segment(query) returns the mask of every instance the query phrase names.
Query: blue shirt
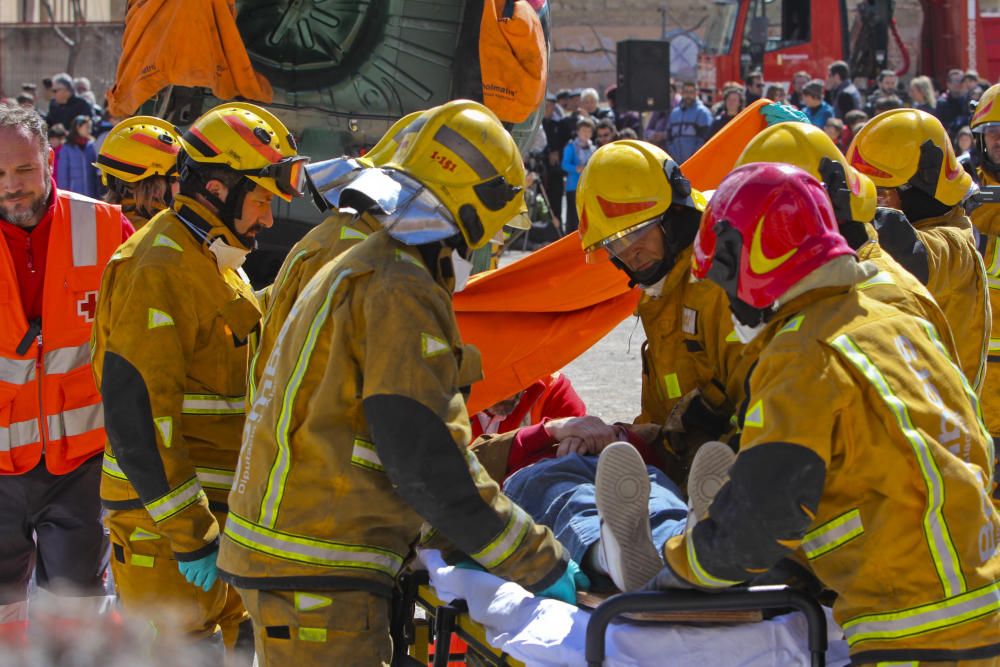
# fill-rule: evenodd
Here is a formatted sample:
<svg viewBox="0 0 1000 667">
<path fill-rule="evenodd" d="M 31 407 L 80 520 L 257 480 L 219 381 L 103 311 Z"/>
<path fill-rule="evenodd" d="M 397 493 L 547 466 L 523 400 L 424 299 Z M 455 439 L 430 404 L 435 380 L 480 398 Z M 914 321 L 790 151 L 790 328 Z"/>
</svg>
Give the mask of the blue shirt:
<svg viewBox="0 0 1000 667">
<path fill-rule="evenodd" d="M 824 101 L 820 105 L 814 108 L 806 106 L 802 109 L 809 119 L 812 124 L 822 129 L 828 120 L 836 115 L 831 105 Z"/>
<path fill-rule="evenodd" d="M 707 140 L 713 120 L 710 110 L 698 99 L 691 105 L 685 108 L 682 102 L 672 110 L 669 117 L 667 130 L 668 134 L 667 145 L 667 151 L 678 164 L 682 163 L 694 154 Z"/>
</svg>

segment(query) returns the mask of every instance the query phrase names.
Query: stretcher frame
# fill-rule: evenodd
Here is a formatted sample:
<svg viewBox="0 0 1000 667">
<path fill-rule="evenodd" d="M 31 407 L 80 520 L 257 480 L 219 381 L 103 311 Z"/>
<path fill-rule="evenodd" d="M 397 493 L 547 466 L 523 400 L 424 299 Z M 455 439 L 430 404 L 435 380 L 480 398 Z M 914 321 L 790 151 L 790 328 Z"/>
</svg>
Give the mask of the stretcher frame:
<svg viewBox="0 0 1000 667">
<path fill-rule="evenodd" d="M 730 589 L 718 592 L 684 591 L 647 591 L 619 594 L 607 599 L 591 611 L 585 638 L 585 656 L 588 667 L 602 667 L 606 654 L 605 638 L 608 624 L 627 613 L 774 610 L 793 609 L 802 613 L 807 623 L 807 641 L 811 667 L 825 667 L 828 644 L 826 615 L 818 601 L 801 591 L 785 586 L 760 586 Z M 436 647 L 432 667 L 447 667 L 451 657 L 448 650 L 453 634 L 465 641 L 477 664 L 492 667 L 523 667 L 523 663 L 488 644 L 484 629 L 467 615 L 468 608 L 463 600 L 447 602 L 440 599 L 429 584 L 429 575 L 425 570 L 405 573 L 399 580 L 393 611 L 392 633 L 394 648 L 393 667 L 409 667 L 428 664 L 429 643 L 434 640 Z M 426 620 L 420 622 L 414 618 L 417 606 L 426 611 Z"/>
<path fill-rule="evenodd" d="M 812 667 L 826 667 L 827 635 L 826 617 L 820 604 L 814 599 L 803 592 L 784 586 L 761 586 L 755 587 L 728 589 L 719 592 L 681 591 L 647 591 L 619 594 L 608 599 L 593 610 L 588 623 L 585 642 L 585 655 L 588 667 L 602 667 L 605 657 L 605 638 L 607 627 L 614 619 L 627 613 L 656 612 L 691 612 L 794 609 L 803 613 L 807 622 L 807 643 L 810 654 Z"/>
<path fill-rule="evenodd" d="M 401 576 L 394 605 L 394 616 L 391 628 L 394 650 L 392 666 L 399 667 L 420 665 L 424 667 L 428 664 L 429 644 L 433 641 L 435 645 L 432 667 L 446 667 L 452 662 L 449 650 L 452 636 L 459 636 L 469 647 L 463 660 L 471 656 L 476 660 L 475 665 L 486 667 L 525 667 L 524 663 L 491 646 L 486 639 L 484 628 L 467 616 L 468 608 L 463 599 L 447 602 L 440 599 L 429 584 L 429 574 L 425 571 L 415 571 Z M 417 606 L 426 613 L 426 620 L 420 621 L 414 618 Z"/>
</svg>

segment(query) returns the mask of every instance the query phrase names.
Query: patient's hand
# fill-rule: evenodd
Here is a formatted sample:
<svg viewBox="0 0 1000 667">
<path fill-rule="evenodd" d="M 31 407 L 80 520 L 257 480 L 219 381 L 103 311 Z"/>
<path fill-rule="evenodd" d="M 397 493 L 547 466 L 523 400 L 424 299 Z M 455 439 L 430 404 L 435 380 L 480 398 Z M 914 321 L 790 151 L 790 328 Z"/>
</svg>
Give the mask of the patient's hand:
<svg viewBox="0 0 1000 667">
<path fill-rule="evenodd" d="M 553 420 L 544 423 L 544 429 L 557 444 L 556 456 L 560 457 L 573 453 L 584 455 L 595 455 L 600 453 L 606 445 L 622 439 L 621 435 L 616 427 L 606 424 L 599 417 L 586 415 L 582 417 L 572 417 Z"/>
</svg>

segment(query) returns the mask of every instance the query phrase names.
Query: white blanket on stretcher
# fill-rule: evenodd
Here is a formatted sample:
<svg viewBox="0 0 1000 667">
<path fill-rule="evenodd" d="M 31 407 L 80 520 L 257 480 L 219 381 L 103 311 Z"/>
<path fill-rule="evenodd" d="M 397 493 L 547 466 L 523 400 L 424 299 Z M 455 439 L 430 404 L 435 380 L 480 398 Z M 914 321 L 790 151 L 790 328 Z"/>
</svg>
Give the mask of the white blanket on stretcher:
<svg viewBox="0 0 1000 667">
<path fill-rule="evenodd" d="M 484 572 L 456 568 L 446 565 L 439 551 L 427 550 L 418 554 L 430 575 L 431 584 L 442 601 L 462 599 L 468 604 L 470 618 L 484 626 L 489 643 L 526 664 L 560 666 L 585 665 L 585 639 L 589 612 L 559 601 L 537 597 L 520 586 Z M 764 667 L 809 665 L 805 618 L 796 612 L 758 623 L 706 626 L 614 623 L 609 626 L 606 638 L 606 665 L 618 667 L 656 665 L 732 667 Z M 829 646 L 826 663 L 833 667 L 849 664 L 847 646 L 842 633 L 827 611 Z"/>
</svg>

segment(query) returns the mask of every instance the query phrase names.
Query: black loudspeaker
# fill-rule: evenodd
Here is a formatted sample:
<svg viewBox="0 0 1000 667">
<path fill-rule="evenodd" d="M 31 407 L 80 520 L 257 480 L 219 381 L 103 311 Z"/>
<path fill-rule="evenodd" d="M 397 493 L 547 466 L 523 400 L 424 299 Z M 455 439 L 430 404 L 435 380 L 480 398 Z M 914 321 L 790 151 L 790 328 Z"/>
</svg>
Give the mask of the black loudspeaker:
<svg viewBox="0 0 1000 667">
<path fill-rule="evenodd" d="M 617 42 L 617 81 L 616 104 L 619 109 L 635 111 L 656 110 L 665 110 L 670 108 L 670 46 L 667 40 L 625 40 Z"/>
</svg>

